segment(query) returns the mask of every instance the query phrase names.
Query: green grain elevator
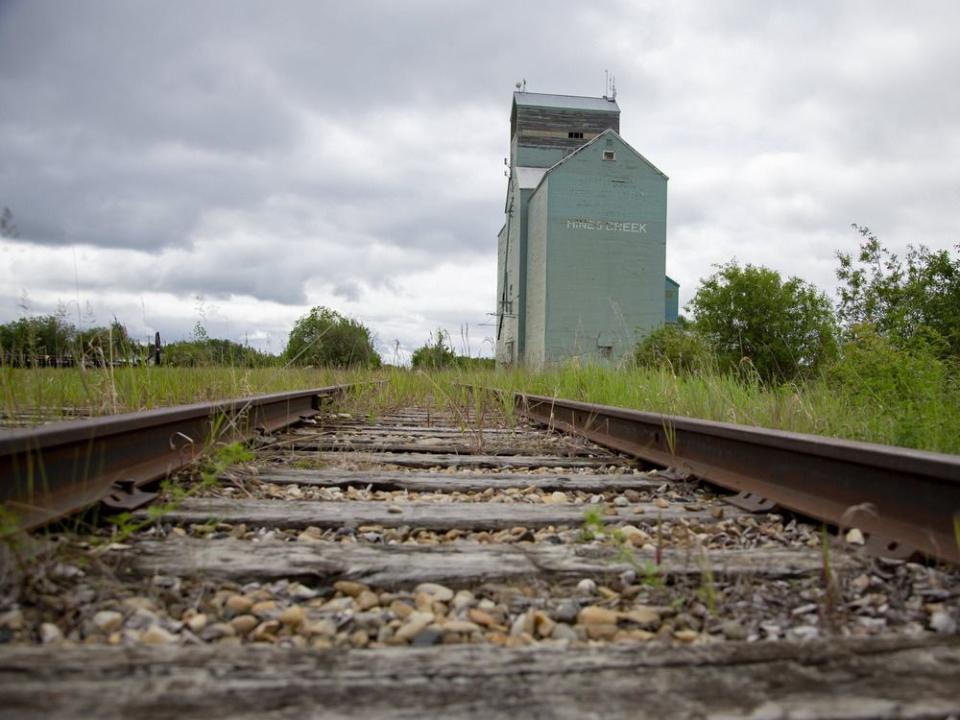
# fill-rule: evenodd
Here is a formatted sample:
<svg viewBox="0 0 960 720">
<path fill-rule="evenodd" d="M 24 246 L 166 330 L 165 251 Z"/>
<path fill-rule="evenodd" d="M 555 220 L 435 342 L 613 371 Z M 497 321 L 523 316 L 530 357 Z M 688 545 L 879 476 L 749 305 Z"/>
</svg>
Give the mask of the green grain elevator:
<svg viewBox="0 0 960 720">
<path fill-rule="evenodd" d="M 511 115 L 511 145 L 504 225 L 498 236 L 498 265 L 496 357 L 498 365 L 522 364 L 536 369 L 573 358 L 616 363 L 629 355 L 639 339 L 666 320 L 665 275 L 667 176 L 619 137 L 620 110 L 614 97 L 583 97 L 522 92 L 514 92 Z"/>
</svg>

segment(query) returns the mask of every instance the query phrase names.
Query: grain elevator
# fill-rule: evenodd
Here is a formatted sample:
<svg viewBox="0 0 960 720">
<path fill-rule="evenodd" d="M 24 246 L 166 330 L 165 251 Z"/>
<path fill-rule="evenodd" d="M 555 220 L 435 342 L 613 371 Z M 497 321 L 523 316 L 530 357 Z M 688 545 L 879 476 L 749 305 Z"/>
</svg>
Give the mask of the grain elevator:
<svg viewBox="0 0 960 720">
<path fill-rule="evenodd" d="M 497 365 L 521 364 L 537 369 L 573 358 L 617 363 L 630 354 L 638 340 L 669 317 L 675 319 L 678 286 L 665 275 L 667 176 L 619 136 L 620 109 L 614 97 L 585 97 L 534 93 L 523 90 L 514 93 L 511 111 L 511 141 L 504 224 L 498 236 L 498 273 L 496 335 Z"/>
</svg>

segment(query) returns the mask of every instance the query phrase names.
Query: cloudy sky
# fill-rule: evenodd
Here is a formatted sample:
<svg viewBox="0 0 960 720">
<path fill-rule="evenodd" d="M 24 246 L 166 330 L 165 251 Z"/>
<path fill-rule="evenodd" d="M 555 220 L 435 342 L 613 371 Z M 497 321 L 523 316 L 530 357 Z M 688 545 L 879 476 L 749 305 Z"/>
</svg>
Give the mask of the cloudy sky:
<svg viewBox="0 0 960 720">
<path fill-rule="evenodd" d="M 835 251 L 858 245 L 849 223 L 867 224 L 893 249 L 917 242 L 946 249 L 960 241 L 960 2 L 944 2 L 509 2 L 241 2 L 0 0 L 0 205 L 12 209 L 20 238 L 0 241 L 0 322 L 64 307 L 80 325 L 118 318 L 137 336 L 187 337 L 199 319 L 211 333 L 279 352 L 294 321 L 313 305 L 328 305 L 369 325 L 386 360 L 418 347 L 437 326 L 449 331 L 459 349 L 467 327 L 471 353 L 490 355 L 496 284 L 496 234 L 502 223 L 511 92 L 522 77 L 530 91 L 602 95 L 605 68 L 616 74 L 623 137 L 670 176 L 667 272 L 680 282 L 685 303 L 714 264 L 735 258 L 801 276 L 834 294 Z"/>
</svg>

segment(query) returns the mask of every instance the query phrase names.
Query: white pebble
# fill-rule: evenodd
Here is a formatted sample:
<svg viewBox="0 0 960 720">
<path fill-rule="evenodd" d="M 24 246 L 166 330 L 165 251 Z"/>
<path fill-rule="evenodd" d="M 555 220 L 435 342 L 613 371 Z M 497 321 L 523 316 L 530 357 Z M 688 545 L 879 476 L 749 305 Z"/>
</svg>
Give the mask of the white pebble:
<svg viewBox="0 0 960 720">
<path fill-rule="evenodd" d="M 52 623 L 43 623 L 40 627 L 40 635 L 42 643 L 47 644 L 59 642 L 63 640 L 63 634 L 59 627 Z"/>
<path fill-rule="evenodd" d="M 100 630 L 105 633 L 111 633 L 119 629 L 123 622 L 123 617 L 121 613 L 114 611 L 98 611 L 93 618 L 93 624 Z"/>
<path fill-rule="evenodd" d="M 936 632 L 942 634 L 954 634 L 957 630 L 957 623 L 949 614 L 943 611 L 933 612 L 930 618 L 930 627 Z"/>
<path fill-rule="evenodd" d="M 846 534 L 845 538 L 847 543 L 858 545 L 865 545 L 865 539 L 863 533 L 857 528 L 851 528 Z"/>
<path fill-rule="evenodd" d="M 596 583 L 592 579 L 586 578 L 578 582 L 577 586 L 577 592 L 585 594 L 593 594 L 596 590 Z"/>
</svg>

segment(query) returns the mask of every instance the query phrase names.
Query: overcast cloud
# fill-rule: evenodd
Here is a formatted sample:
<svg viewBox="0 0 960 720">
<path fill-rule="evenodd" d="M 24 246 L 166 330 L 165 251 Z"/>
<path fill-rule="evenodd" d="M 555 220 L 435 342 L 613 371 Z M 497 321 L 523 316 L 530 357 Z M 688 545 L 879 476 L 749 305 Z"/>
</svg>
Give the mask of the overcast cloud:
<svg viewBox="0 0 960 720">
<path fill-rule="evenodd" d="M 60 2 L 0 0 L 0 205 L 12 209 L 21 238 L 0 241 L 0 322 L 65 306 L 81 324 L 120 318 L 136 336 L 186 337 L 199 319 L 212 334 L 279 352 L 294 321 L 314 305 L 327 305 L 361 320 L 375 332 L 385 359 L 411 352 L 438 326 L 448 329 L 458 345 L 467 325 L 472 353 L 490 355 L 496 284 L 496 234 L 503 221 L 503 157 L 509 153 L 509 110 L 514 81 L 526 77 L 528 91 L 601 95 L 605 67 L 616 73 L 623 137 L 670 176 L 666 266 L 687 302 L 712 265 L 735 257 L 802 277 L 834 295 L 835 250 L 857 247 L 850 222 L 867 224 L 893 249 L 915 242 L 942 249 L 957 244 L 960 201 L 960 2 L 811 2 L 585 3 L 305 2 Z"/>
</svg>

